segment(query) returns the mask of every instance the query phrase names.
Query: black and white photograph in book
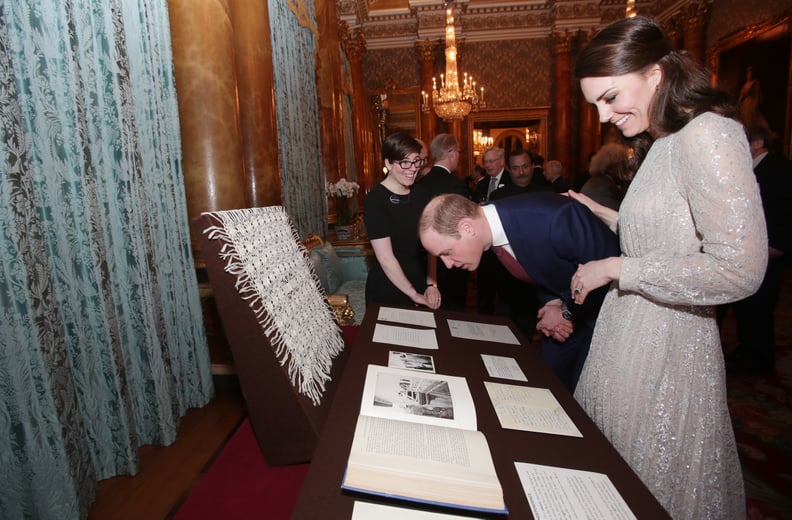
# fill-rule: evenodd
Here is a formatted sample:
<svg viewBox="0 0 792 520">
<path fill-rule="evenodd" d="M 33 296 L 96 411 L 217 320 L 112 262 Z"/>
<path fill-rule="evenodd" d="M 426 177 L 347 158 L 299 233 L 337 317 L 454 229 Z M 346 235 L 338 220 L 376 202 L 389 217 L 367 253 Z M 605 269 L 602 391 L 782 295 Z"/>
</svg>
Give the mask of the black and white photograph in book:
<svg viewBox="0 0 792 520">
<path fill-rule="evenodd" d="M 374 406 L 390 408 L 394 411 L 412 415 L 427 416 L 454 420 L 454 411 L 449 384 L 445 381 L 421 376 L 411 377 L 404 375 L 382 373 L 378 378 L 374 398 Z"/>
</svg>

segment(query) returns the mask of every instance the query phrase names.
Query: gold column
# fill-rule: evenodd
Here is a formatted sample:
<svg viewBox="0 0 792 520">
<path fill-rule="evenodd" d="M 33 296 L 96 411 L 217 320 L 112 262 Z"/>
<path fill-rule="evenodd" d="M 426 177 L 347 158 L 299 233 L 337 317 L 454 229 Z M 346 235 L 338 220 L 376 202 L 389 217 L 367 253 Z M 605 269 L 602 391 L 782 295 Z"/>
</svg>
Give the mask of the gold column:
<svg viewBox="0 0 792 520">
<path fill-rule="evenodd" d="M 236 61 L 240 130 L 242 137 L 242 159 L 244 163 L 245 180 L 244 185 L 248 207 L 256 207 L 282 204 L 282 188 L 280 174 L 277 125 L 276 121 L 272 56 L 268 7 L 267 2 L 251 2 L 244 0 L 232 0 L 232 12 Z"/>
<path fill-rule="evenodd" d="M 169 9 L 181 132 L 183 161 L 188 215 L 190 220 L 205 211 L 239 208 L 246 205 L 244 172 L 239 127 L 233 27 L 228 2 L 223 0 L 170 0 Z M 199 258 L 197 245 L 193 239 L 193 250 Z"/>
<path fill-rule="evenodd" d="M 365 92 L 362 68 L 362 60 L 366 52 L 366 42 L 361 30 L 351 31 L 347 25 L 343 23 L 341 38 L 342 46 L 349 60 L 353 88 L 352 107 L 355 153 L 355 161 L 358 179 L 360 185 L 359 196 L 361 200 L 375 184 L 379 182 L 381 175 L 377 175 L 374 169 L 375 160 L 379 162 L 371 153 L 374 147 L 370 113 L 372 108 Z"/>
<path fill-rule="evenodd" d="M 682 38 L 684 47 L 699 64 L 704 64 L 705 54 L 705 28 L 706 18 L 708 11 L 708 3 L 704 1 L 688 4 L 681 12 L 683 28 L 683 33 Z"/>
<path fill-rule="evenodd" d="M 339 52 L 340 44 L 338 18 L 335 0 L 316 0 L 315 5 L 318 33 L 316 71 L 319 112 L 319 124 L 321 143 L 321 158 L 326 179 L 332 182 L 347 176 L 345 137 L 343 129 L 343 92 L 341 87 L 343 82 Z"/>
<path fill-rule="evenodd" d="M 578 137 L 578 157 L 577 172 L 585 171 L 588 167 L 588 159 L 590 154 L 597 151 L 601 143 L 601 128 L 597 110 L 586 101 L 578 84 L 578 116 L 579 120 Z M 587 44 L 596 32 L 592 29 L 588 34 L 581 34 L 578 44 L 581 48 Z"/>
<path fill-rule="evenodd" d="M 432 79 L 434 76 L 435 54 L 434 45 L 428 38 L 424 40 L 416 42 L 416 49 L 419 55 L 421 66 L 421 90 L 426 93 L 431 105 Z M 437 133 L 437 117 L 431 109 L 427 112 L 421 112 L 421 137 L 428 145 Z M 460 143 L 464 142 L 460 140 Z"/>
<path fill-rule="evenodd" d="M 552 53 L 554 57 L 554 64 L 553 89 L 554 93 L 553 108 L 553 140 L 550 150 L 551 156 L 544 159 L 554 159 L 559 160 L 564 167 L 565 176 L 569 175 L 573 161 L 570 143 L 571 138 L 570 131 L 571 69 L 571 40 L 569 32 L 565 30 L 564 34 L 556 33 L 551 34 Z"/>
</svg>

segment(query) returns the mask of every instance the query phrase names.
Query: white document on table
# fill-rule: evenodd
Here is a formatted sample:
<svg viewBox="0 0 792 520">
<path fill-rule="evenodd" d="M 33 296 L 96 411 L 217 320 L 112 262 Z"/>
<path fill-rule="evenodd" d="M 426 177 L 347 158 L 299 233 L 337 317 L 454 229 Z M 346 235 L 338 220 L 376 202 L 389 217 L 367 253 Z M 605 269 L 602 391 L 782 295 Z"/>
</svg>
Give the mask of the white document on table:
<svg viewBox="0 0 792 520">
<path fill-rule="evenodd" d="M 352 520 L 457 520 L 476 520 L 473 517 L 450 514 L 412 509 L 360 501 L 355 501 L 353 509 Z"/>
<path fill-rule="evenodd" d="M 578 437 L 582 435 L 566 412 L 549 389 L 505 384 L 484 381 L 485 386 L 502 427 L 509 429 Z"/>
<path fill-rule="evenodd" d="M 434 329 L 417 329 L 388 325 L 377 323 L 375 327 L 372 340 L 376 342 L 402 346 L 429 349 L 439 349 Z"/>
<path fill-rule="evenodd" d="M 482 359 L 490 377 L 514 380 L 527 382 L 527 378 L 515 359 L 510 357 L 500 356 L 485 354 L 481 354 Z"/>
<path fill-rule="evenodd" d="M 534 517 L 544 520 L 557 520 L 606 518 L 610 520 L 632 520 L 637 519 L 606 474 L 519 462 L 514 463 Z"/>
<path fill-rule="evenodd" d="M 385 321 L 436 328 L 436 321 L 433 313 L 428 311 L 413 310 L 385 307 L 380 307 L 377 320 L 380 321 Z"/>
<path fill-rule="evenodd" d="M 490 324 L 448 319 L 448 323 L 450 330 L 452 336 L 465 339 L 470 339 L 510 344 L 519 345 L 519 341 L 508 326 L 503 325 Z"/>
</svg>

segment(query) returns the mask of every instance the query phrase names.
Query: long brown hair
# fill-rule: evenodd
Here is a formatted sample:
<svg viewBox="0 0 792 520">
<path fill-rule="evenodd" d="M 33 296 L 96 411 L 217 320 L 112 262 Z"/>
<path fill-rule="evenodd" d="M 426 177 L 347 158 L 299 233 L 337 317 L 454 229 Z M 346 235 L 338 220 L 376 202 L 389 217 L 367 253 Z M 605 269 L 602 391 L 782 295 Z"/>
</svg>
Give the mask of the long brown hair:
<svg viewBox="0 0 792 520">
<path fill-rule="evenodd" d="M 649 108 L 650 127 L 647 131 L 631 139 L 635 153 L 632 160 L 635 170 L 639 166 L 655 139 L 678 131 L 694 118 L 705 112 L 712 112 L 731 118 L 736 118 L 736 110 L 729 102 L 727 94 L 712 87 L 705 71 L 686 51 L 674 51 L 670 42 L 659 26 L 650 18 L 641 15 L 613 22 L 597 34 L 578 56 L 575 68 L 576 78 L 619 76 L 630 73 L 640 73 L 657 63 L 662 71 L 662 80 Z"/>
</svg>

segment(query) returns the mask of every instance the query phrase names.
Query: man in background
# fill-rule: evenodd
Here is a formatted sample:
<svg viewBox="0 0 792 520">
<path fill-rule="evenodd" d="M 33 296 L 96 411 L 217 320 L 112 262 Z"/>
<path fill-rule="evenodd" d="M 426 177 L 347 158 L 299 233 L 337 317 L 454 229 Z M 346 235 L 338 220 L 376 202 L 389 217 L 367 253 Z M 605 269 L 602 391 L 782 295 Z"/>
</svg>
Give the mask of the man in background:
<svg viewBox="0 0 792 520">
<path fill-rule="evenodd" d="M 734 312 L 739 344 L 736 350 L 726 356 L 727 371 L 732 374 L 753 374 L 772 375 L 775 370 L 775 309 L 777 305 L 783 280 L 783 272 L 792 252 L 792 162 L 782 155 L 770 151 L 773 139 L 770 130 L 762 125 L 749 128 L 749 139 L 754 169 L 758 184 L 767 226 L 769 252 L 767 269 L 762 283 L 756 293 L 731 305 Z M 718 310 L 721 316 L 725 313 L 726 307 Z"/>
<path fill-rule="evenodd" d="M 442 133 L 435 136 L 430 145 L 430 152 L 434 162 L 429 171 L 418 181 L 429 193 L 431 198 L 442 194 L 453 193 L 467 197 L 469 192 L 466 183 L 455 174 L 460 160 L 460 149 L 458 141 L 454 135 L 446 133 Z M 448 269 L 443 263 L 438 263 L 437 270 L 437 282 L 442 298 L 441 308 L 456 311 L 464 311 L 466 307 L 468 290 L 469 272 L 456 269 Z"/>
<path fill-rule="evenodd" d="M 569 185 L 563 177 L 563 166 L 561 162 L 557 160 L 551 160 L 546 163 L 543 173 L 552 190 L 557 193 L 563 193 L 569 190 Z"/>
</svg>

